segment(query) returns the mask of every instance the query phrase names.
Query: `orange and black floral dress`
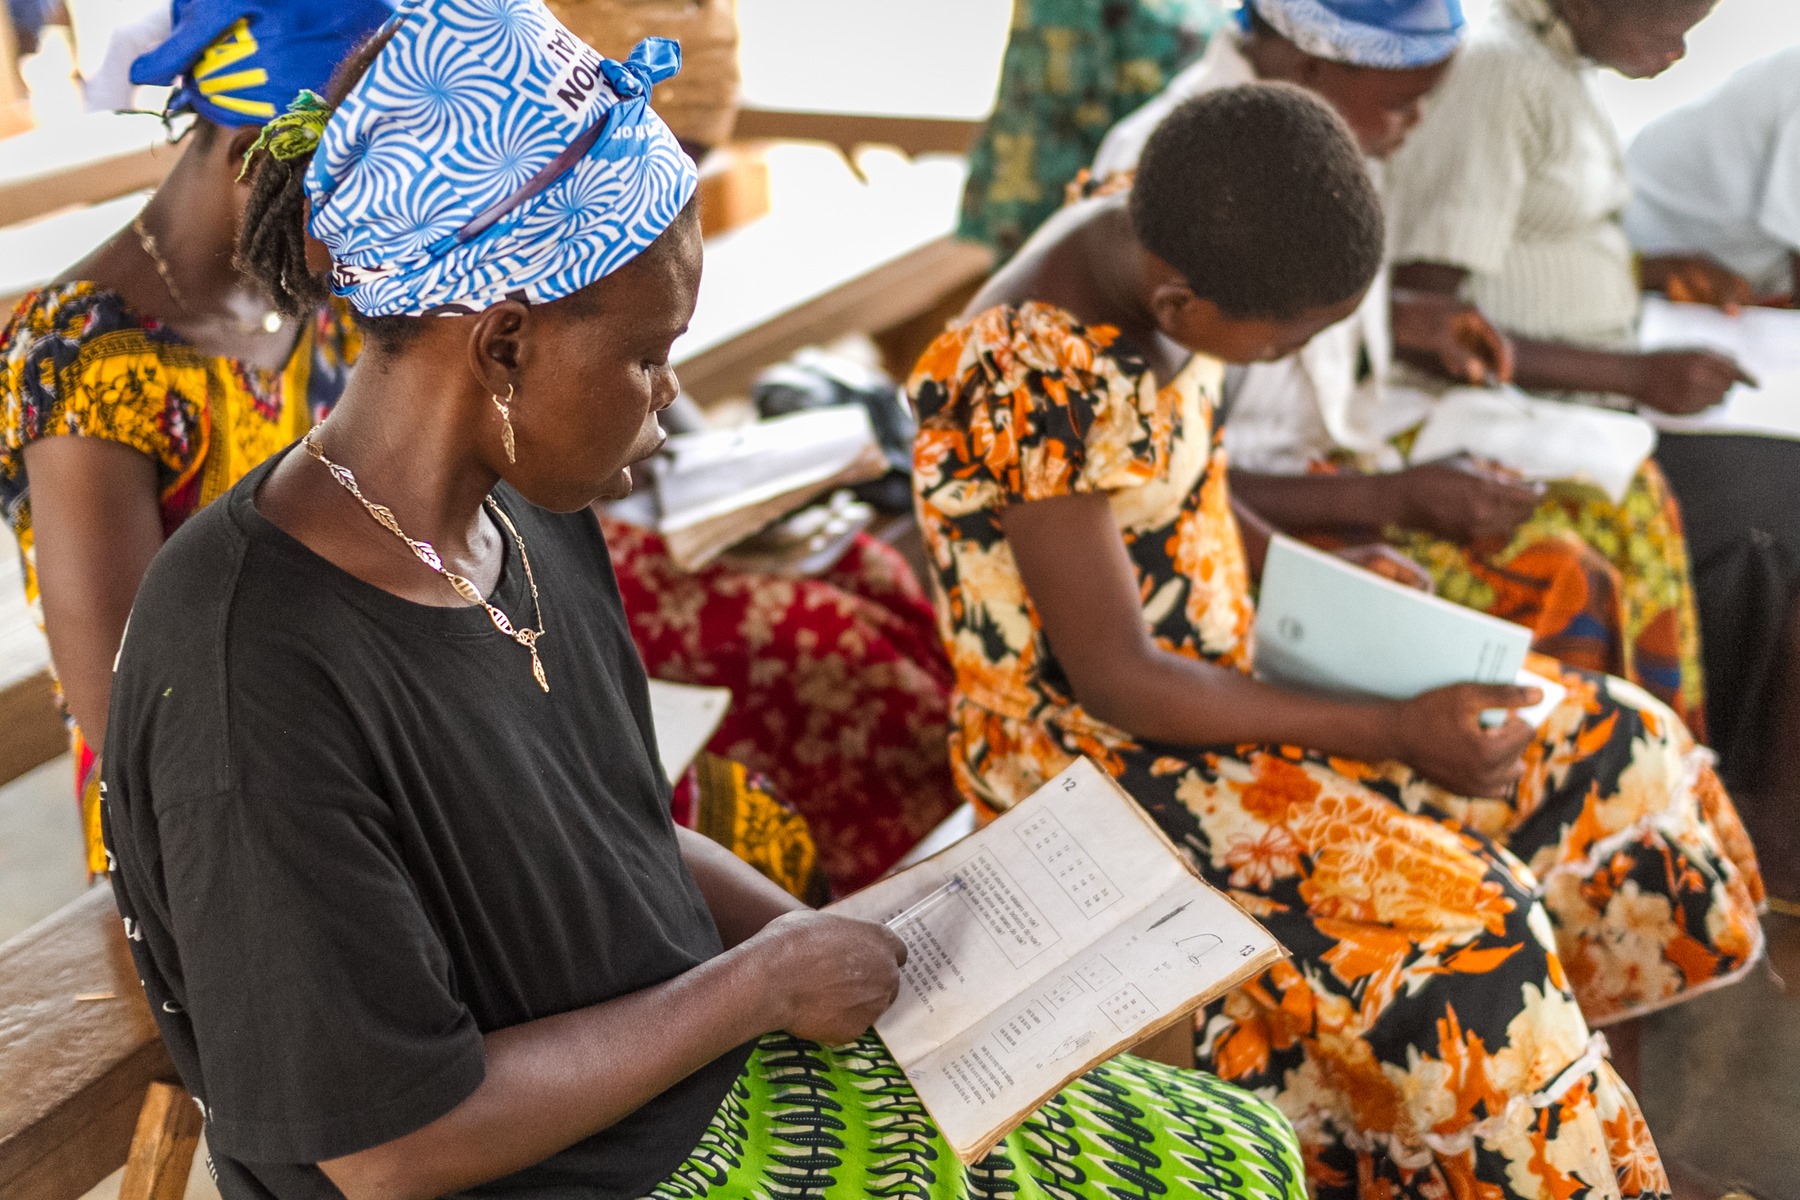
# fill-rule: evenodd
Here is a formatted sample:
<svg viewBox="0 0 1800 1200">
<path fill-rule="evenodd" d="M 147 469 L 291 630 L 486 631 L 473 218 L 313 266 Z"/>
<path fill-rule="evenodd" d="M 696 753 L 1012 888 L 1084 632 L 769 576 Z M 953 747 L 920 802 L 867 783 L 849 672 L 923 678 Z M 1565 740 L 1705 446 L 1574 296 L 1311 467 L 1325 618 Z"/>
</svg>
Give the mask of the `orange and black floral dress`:
<svg viewBox="0 0 1800 1200">
<path fill-rule="evenodd" d="M 957 676 L 951 721 L 953 766 L 964 794 L 988 811 L 1008 808 L 1080 754 L 1104 764 L 1218 885 L 1260 917 L 1295 956 L 1201 1014 L 1197 1044 L 1203 1066 L 1276 1102 L 1298 1129 L 1316 1196 L 1632 1197 L 1664 1194 L 1668 1184 L 1635 1100 L 1613 1071 L 1591 1026 L 1669 1004 L 1735 977 L 1760 955 L 1760 877 L 1740 825 L 1703 752 L 1668 708 L 1631 683 L 1534 661 L 1570 688 L 1528 754 L 1528 774 L 1508 801 L 1477 801 L 1447 794 L 1398 763 L 1362 764 L 1286 746 L 1150 746 L 1083 711 L 1045 638 L 998 521 L 1006 506 L 1079 492 L 1108 496 L 1139 580 L 1145 625 L 1162 649 L 1244 671 L 1252 661 L 1250 581 L 1211 419 L 1223 367 L 1198 356 L 1162 388 L 1108 327 L 1087 327 L 1054 306 L 994 308 L 955 326 L 927 349 L 909 385 L 921 422 L 914 469 L 918 508 L 936 573 L 939 625 Z"/>
</svg>

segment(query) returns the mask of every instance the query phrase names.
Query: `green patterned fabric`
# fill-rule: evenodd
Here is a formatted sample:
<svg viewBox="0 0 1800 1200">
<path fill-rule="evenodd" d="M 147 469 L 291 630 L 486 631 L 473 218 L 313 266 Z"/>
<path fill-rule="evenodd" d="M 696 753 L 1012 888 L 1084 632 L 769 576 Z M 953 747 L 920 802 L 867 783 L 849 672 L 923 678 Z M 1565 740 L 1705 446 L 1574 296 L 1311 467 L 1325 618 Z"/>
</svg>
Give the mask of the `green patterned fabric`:
<svg viewBox="0 0 1800 1200">
<path fill-rule="evenodd" d="M 1121 1056 L 1088 1072 L 1061 1091 L 979 1163 L 965 1169 L 933 1125 L 900 1068 L 873 1033 L 849 1048 L 833 1049 L 778 1033 L 764 1038 L 691 1157 L 651 1194 L 649 1200 L 798 1200 L 861 1200 L 866 1197 L 905 1197 L 920 1200 L 1113 1200 L 1151 1196 L 1304 1200 L 1304 1176 L 1292 1129 L 1273 1106 L 1210 1075 Z"/>
<path fill-rule="evenodd" d="M 1180 68 L 1200 54 L 1206 38 L 1224 19 L 1219 0 L 1014 0 L 1012 27 L 1003 63 L 996 107 L 971 151 L 959 236 L 989 245 L 1007 257 L 1064 201 L 1064 189 L 1089 165 L 1109 127 L 1156 95 Z"/>
</svg>

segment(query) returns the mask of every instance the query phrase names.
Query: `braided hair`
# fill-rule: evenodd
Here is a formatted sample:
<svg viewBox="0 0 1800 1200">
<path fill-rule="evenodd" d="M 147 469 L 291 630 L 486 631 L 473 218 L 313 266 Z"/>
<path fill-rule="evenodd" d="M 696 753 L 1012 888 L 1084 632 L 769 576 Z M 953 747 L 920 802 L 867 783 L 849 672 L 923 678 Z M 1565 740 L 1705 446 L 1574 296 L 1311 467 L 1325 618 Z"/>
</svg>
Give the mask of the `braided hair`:
<svg viewBox="0 0 1800 1200">
<path fill-rule="evenodd" d="M 279 312 L 294 318 L 308 318 L 332 299 L 325 273 L 313 270 L 307 262 L 307 199 L 304 182 L 313 155 L 310 151 L 278 157 L 259 144 L 247 158 L 246 170 L 252 172 L 251 193 L 240 229 L 235 262 L 240 271 L 264 285 Z M 339 66 L 328 88 L 326 100 L 333 109 L 357 85 L 391 36 L 391 29 L 372 36 Z M 358 314 L 358 326 L 372 343 L 390 349 L 409 339 L 417 331 L 420 318 L 400 316 L 369 317 Z"/>
</svg>

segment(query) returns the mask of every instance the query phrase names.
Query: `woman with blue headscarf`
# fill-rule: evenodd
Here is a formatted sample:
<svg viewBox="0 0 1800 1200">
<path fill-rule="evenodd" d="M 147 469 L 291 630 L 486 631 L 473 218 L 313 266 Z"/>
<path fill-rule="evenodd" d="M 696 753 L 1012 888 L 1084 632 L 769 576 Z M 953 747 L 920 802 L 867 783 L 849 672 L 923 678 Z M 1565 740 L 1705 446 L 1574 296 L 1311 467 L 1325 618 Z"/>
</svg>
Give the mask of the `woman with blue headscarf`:
<svg viewBox="0 0 1800 1200">
<path fill-rule="evenodd" d="M 249 186 L 237 183 L 243 154 L 298 89 L 323 87 L 337 63 L 392 14 L 388 0 L 336 0 L 328 5 L 292 0 L 174 0 L 170 37 L 134 63 L 134 82 L 174 86 L 169 113 L 192 118 L 168 178 L 133 221 L 51 283 L 21 299 L 0 335 L 0 500 L 20 545 L 27 597 L 39 609 L 71 722 L 89 871 L 103 872 L 95 748 L 104 738 L 113 658 L 140 578 L 167 534 L 273 451 L 291 442 L 333 401 L 358 341 L 338 306 L 298 319 L 277 314 L 266 289 L 236 269 L 233 246 Z"/>
<path fill-rule="evenodd" d="M 1303 1187 L 1291 1133 L 1268 1105 L 1205 1076 L 1121 1058 L 1076 1081 L 975 1169 L 963 1170 L 868 1025 L 894 997 L 904 947 L 881 925 L 809 911 L 720 848 L 671 824 L 639 660 L 590 503 L 629 492 L 632 468 L 661 443 L 658 415 L 678 394 L 668 352 L 693 312 L 701 265 L 695 167 L 648 105 L 650 86 L 679 66 L 674 44 L 651 38 L 620 64 L 587 49 L 533 0 L 407 0 L 387 40 L 355 64 L 335 105 L 307 95 L 271 132 L 245 222 L 241 256 L 288 312 L 313 312 L 326 287 L 307 257 L 307 230 L 330 252 L 329 289 L 355 309 L 368 344 L 331 416 L 177 531 L 144 580 L 119 657 L 106 756 L 106 824 L 132 950 L 171 1056 L 202 1109 L 220 1190 L 228 1197 L 510 1195 L 597 1197 L 910 1194 L 949 1198 L 1043 1190 L 1099 1198 L 1115 1178 L 1171 1194 L 1299 1199 Z"/>
<path fill-rule="evenodd" d="M 1681 512 L 1655 463 L 1641 465 L 1618 501 L 1583 481 L 1558 481 L 1546 491 L 1472 459 L 1406 465 L 1400 450 L 1424 421 L 1428 402 L 1417 388 L 1394 387 L 1405 367 L 1422 368 L 1441 385 L 1505 381 L 1512 372 L 1511 345 L 1473 304 L 1453 296 L 1391 288 L 1385 270 L 1358 313 L 1280 363 L 1251 366 L 1234 387 L 1226 436 L 1238 498 L 1286 533 L 1331 540 L 1381 537 L 1427 573 L 1438 594 L 1533 629 L 1535 649 L 1570 666 L 1620 676 L 1647 688 L 1705 739 L 1700 643 Z M 1328 100 L 1353 128 L 1379 179 L 1422 116 L 1424 103 L 1450 72 L 1465 26 L 1459 0 L 1249 0 L 1239 12 L 1239 27 L 1216 36 L 1202 61 L 1184 70 L 1159 97 L 1111 129 L 1095 159 L 1098 178 L 1132 168 L 1156 123 L 1185 98 L 1252 79 L 1293 82 Z"/>
</svg>

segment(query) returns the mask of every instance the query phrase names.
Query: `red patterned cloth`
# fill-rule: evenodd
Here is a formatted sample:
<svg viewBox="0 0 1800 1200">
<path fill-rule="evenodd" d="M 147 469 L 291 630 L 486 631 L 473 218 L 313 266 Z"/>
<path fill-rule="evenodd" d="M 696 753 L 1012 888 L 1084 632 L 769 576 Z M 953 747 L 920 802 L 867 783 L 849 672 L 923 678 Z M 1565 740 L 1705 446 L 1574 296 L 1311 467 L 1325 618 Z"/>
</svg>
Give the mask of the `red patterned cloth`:
<svg viewBox="0 0 1800 1200">
<path fill-rule="evenodd" d="M 770 778 L 779 794 L 805 817 L 832 890 L 841 895 L 876 879 L 958 804 L 947 755 L 947 707 L 951 673 L 937 636 L 931 603 L 903 558 L 877 539 L 860 535 L 830 572 L 798 581 L 713 565 L 691 574 L 675 567 L 660 536 L 640 528 L 602 519 L 633 636 L 651 676 L 676 682 L 730 688 L 734 704 L 707 749 Z"/>
</svg>

